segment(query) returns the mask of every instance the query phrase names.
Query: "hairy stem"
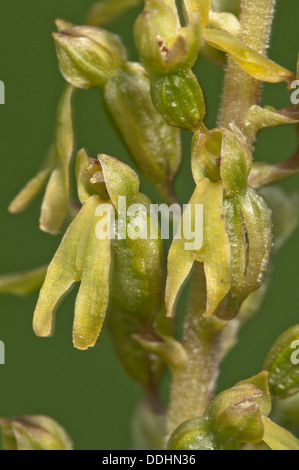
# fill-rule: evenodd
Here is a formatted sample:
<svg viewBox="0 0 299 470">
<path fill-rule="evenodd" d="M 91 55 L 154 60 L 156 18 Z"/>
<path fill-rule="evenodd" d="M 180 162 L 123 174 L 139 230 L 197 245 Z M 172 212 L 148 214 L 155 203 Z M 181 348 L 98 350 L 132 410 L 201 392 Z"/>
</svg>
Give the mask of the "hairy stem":
<svg viewBox="0 0 299 470">
<path fill-rule="evenodd" d="M 196 263 L 192 273 L 192 281 L 187 312 L 187 316 L 185 321 L 183 339 L 183 345 L 187 353 L 188 359 L 186 367 L 173 372 L 173 377 L 170 398 L 170 402 L 168 420 L 168 436 L 183 422 L 194 417 L 202 415 L 210 401 L 213 395 L 219 372 L 218 366 L 221 358 L 221 330 L 224 324 L 214 318 L 206 319 L 202 316 L 206 308 L 206 282 L 202 264 Z"/>
<path fill-rule="evenodd" d="M 244 124 L 244 118 L 249 108 L 253 105 L 259 103 L 261 94 L 262 82 L 253 78 L 239 67 L 233 58 L 229 57 L 228 60 L 224 84 L 222 108 L 220 112 L 219 123 L 221 127 L 229 128 L 229 124 L 233 123 L 243 131 L 247 138 L 249 146 L 253 146 L 256 135 L 251 132 L 247 133 Z M 265 55 L 267 50 L 271 31 L 272 22 L 276 0 L 242 0 L 240 20 L 241 32 L 239 37 L 245 44 L 261 54 Z"/>
</svg>

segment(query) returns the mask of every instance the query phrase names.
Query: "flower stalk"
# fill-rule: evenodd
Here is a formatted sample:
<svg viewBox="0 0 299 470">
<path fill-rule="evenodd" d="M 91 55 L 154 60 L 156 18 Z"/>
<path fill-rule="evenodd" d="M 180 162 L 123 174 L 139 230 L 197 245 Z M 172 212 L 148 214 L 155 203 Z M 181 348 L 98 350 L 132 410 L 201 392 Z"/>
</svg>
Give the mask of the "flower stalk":
<svg viewBox="0 0 299 470">
<path fill-rule="evenodd" d="M 244 125 L 245 116 L 251 106 L 259 103 L 261 95 L 262 83 L 244 72 L 232 57 L 228 57 L 224 85 L 222 104 L 219 117 L 219 125 L 228 128 L 231 122 L 237 126 L 246 134 L 246 129 Z M 243 43 L 250 47 L 260 54 L 265 55 L 268 47 L 276 0 L 260 0 L 257 2 L 249 0 L 242 0 L 241 4 L 240 25 L 240 32 L 239 37 Z M 249 133 L 247 139 L 249 147 L 254 146 L 255 134 Z"/>
</svg>

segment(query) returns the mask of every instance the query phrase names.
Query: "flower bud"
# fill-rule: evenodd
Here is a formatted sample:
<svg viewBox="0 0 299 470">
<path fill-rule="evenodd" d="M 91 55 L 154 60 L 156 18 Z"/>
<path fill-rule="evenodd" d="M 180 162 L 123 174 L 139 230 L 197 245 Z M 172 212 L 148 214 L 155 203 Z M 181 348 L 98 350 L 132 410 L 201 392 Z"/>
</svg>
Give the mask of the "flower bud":
<svg viewBox="0 0 299 470">
<path fill-rule="evenodd" d="M 76 88 L 90 88 L 96 86 L 104 86 L 108 79 L 112 77 L 126 62 L 126 52 L 118 36 L 101 29 L 89 26 L 77 26 L 57 33 L 53 33 L 55 43 L 61 72 L 65 79 Z"/>
<path fill-rule="evenodd" d="M 167 450 L 204 450 L 208 451 L 215 450 L 226 450 L 218 438 L 216 433 L 213 430 L 208 419 L 203 417 L 202 417 L 189 420 L 179 426 L 172 435 L 167 445 Z"/>
<path fill-rule="evenodd" d="M 195 63 L 199 53 L 201 42 L 201 29 L 197 12 L 190 15 L 189 22 L 186 27 L 181 28 L 179 17 L 176 6 L 175 0 L 146 0 L 145 9 L 138 18 L 135 24 L 134 32 L 135 40 L 140 56 L 142 63 L 150 75 L 165 74 L 183 69 L 191 69 Z"/>
<path fill-rule="evenodd" d="M 240 450 L 242 444 L 246 443 L 253 444 L 259 443 L 264 438 L 264 418 L 270 414 L 271 410 L 271 403 L 266 371 L 245 381 L 237 383 L 233 388 L 226 390 L 215 397 L 206 410 L 202 417 L 189 420 L 180 425 L 174 432 L 170 439 L 167 448 L 173 450 Z"/>
<path fill-rule="evenodd" d="M 196 129 L 200 127 L 205 116 L 206 109 L 202 90 L 195 75 L 190 71 L 180 71 L 161 76 L 157 76 L 151 80 L 151 92 L 154 105 L 169 125 L 186 129 Z"/>
<path fill-rule="evenodd" d="M 269 372 L 269 383 L 271 394 L 274 398 L 281 399 L 287 398 L 299 392 L 299 352 L 299 325 L 295 325 L 280 336 L 274 344 L 269 353 L 265 362 L 264 366 Z"/>
<path fill-rule="evenodd" d="M 150 94 L 150 82 L 142 67 L 135 64 L 128 64 L 128 66 L 117 75 L 108 81 L 104 89 L 104 96 L 107 107 L 134 159 L 145 176 L 153 183 L 168 202 L 173 201 L 172 183 L 181 161 L 181 142 L 179 130 L 167 125 L 153 105 Z"/>
<path fill-rule="evenodd" d="M 17 417 L 10 420 L 6 419 L 0 419 L 0 425 L 2 428 L 2 434 L 4 450 L 19 450 L 23 451 L 34 450 L 43 451 L 56 450 L 61 450 L 65 451 L 69 450 L 73 450 L 73 445 L 69 436 L 61 426 L 51 418 L 44 416 L 24 416 L 22 417 Z"/>
<path fill-rule="evenodd" d="M 267 374 L 264 372 L 248 381 L 240 382 L 236 386 L 221 393 L 215 398 L 208 409 L 207 414 L 211 421 L 212 428 L 227 442 L 235 445 L 244 443 L 257 444 L 263 439 L 264 431 L 262 416 L 270 414 L 271 408 L 271 404 L 267 380 Z"/>
</svg>

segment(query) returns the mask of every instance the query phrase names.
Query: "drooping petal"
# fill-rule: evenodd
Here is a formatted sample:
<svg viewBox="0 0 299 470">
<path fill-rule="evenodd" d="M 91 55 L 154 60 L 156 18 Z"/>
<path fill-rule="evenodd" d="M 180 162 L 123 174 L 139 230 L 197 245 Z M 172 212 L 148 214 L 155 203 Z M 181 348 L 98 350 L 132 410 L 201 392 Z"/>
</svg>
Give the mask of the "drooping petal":
<svg viewBox="0 0 299 470">
<path fill-rule="evenodd" d="M 88 222 L 88 231 L 86 230 L 86 236 L 80 240 L 76 264 L 78 269 L 81 274 L 81 283 L 76 302 L 73 332 L 73 338 L 74 346 L 79 349 L 84 350 L 94 346 L 100 334 L 107 310 L 109 298 L 109 280 L 111 256 L 110 251 L 110 242 L 109 237 L 98 239 L 96 235 L 96 225 L 98 221 L 95 212 L 99 202 L 98 198 L 93 196 L 88 203 L 90 206 L 91 217 Z"/>
<path fill-rule="evenodd" d="M 78 247 L 83 234 L 88 232 L 90 217 L 95 218 L 95 207 L 94 200 L 92 197 L 83 207 L 66 232 L 58 249 L 52 261 L 49 266 L 44 284 L 41 290 L 35 311 L 33 325 L 35 333 L 39 336 L 48 337 L 53 333 L 54 323 L 54 314 L 59 302 L 76 281 L 80 281 L 83 273 L 77 265 L 77 261 Z"/>
<path fill-rule="evenodd" d="M 70 165 L 73 154 L 74 146 L 74 136 L 72 110 L 72 101 L 74 90 L 73 86 L 67 85 L 61 99 L 58 107 L 55 134 L 55 168 L 51 175 L 42 205 L 40 220 L 40 228 L 44 231 L 54 234 L 58 234 L 67 214 L 69 208 L 70 192 Z"/>
<path fill-rule="evenodd" d="M 52 147 L 48 155 L 44 164 L 37 174 L 32 178 L 12 201 L 9 206 L 9 211 L 12 213 L 18 213 L 24 211 L 29 205 L 38 195 L 39 193 L 45 185 L 49 177 L 54 166 L 55 154 L 55 149 Z"/>
<path fill-rule="evenodd" d="M 204 40 L 214 47 L 227 53 L 232 56 L 245 71 L 255 78 L 262 81 L 274 83 L 285 81 L 291 83 L 295 78 L 293 73 L 284 68 L 260 54 L 244 44 L 237 38 L 224 31 L 211 29 L 204 29 L 203 36 Z"/>
<path fill-rule="evenodd" d="M 211 183 L 208 179 L 204 179 L 199 182 L 189 203 L 190 210 L 184 212 L 180 226 L 178 230 L 178 236 L 174 239 L 169 253 L 168 264 L 168 276 L 166 292 L 166 303 L 168 315 L 172 314 L 173 308 L 180 289 L 190 272 L 195 260 L 204 263 L 204 267 L 207 283 L 207 297 L 206 316 L 211 315 L 229 290 L 231 283 L 230 248 L 223 213 L 223 187 L 221 182 L 217 183 Z M 201 248 L 194 250 L 186 250 L 186 244 L 188 242 L 182 233 L 182 229 L 184 225 L 189 223 L 190 213 L 194 215 L 195 206 L 203 204 L 203 243 Z"/>
</svg>

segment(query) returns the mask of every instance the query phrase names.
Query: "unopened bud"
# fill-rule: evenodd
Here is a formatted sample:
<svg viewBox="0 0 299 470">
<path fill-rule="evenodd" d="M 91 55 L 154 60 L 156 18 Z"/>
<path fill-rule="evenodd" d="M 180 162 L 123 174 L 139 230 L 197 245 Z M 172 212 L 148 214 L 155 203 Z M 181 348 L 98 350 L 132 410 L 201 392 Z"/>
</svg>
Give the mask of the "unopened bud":
<svg viewBox="0 0 299 470">
<path fill-rule="evenodd" d="M 167 445 L 167 450 L 204 450 L 208 451 L 215 450 L 225 450 L 224 446 L 220 442 L 216 434 L 213 430 L 208 419 L 200 417 L 189 420 L 179 426 L 172 435 Z"/>
<path fill-rule="evenodd" d="M 186 27 L 182 28 L 180 22 L 176 5 L 174 0 L 167 1 L 159 0 L 147 0 L 145 9 L 138 18 L 135 24 L 134 34 L 137 47 L 140 55 L 141 61 L 144 66 L 151 75 L 160 74 L 165 74 L 183 69 L 191 69 L 196 61 L 199 53 L 201 42 L 201 31 L 198 14 L 197 13 L 191 14 L 190 21 Z"/>
<path fill-rule="evenodd" d="M 104 86 L 108 79 L 123 65 L 126 60 L 126 52 L 118 36 L 104 30 L 88 26 L 77 26 L 57 33 L 53 33 L 61 72 L 65 79 L 74 86 L 78 88 L 90 88 L 96 86 Z"/>
<path fill-rule="evenodd" d="M 169 125 L 186 129 L 198 129 L 202 123 L 206 112 L 205 103 L 202 90 L 195 75 L 190 71 L 179 71 L 151 79 L 151 90 L 153 102 L 157 109 Z"/>
<path fill-rule="evenodd" d="M 239 383 L 232 388 L 220 393 L 213 401 L 207 413 L 210 418 L 213 429 L 225 440 L 233 444 L 239 444 L 244 443 L 257 444 L 262 440 L 264 433 L 264 429 L 262 416 L 269 414 L 271 409 L 267 379 L 267 374 L 264 372 L 257 376 L 247 382 L 246 381 Z"/>
</svg>

